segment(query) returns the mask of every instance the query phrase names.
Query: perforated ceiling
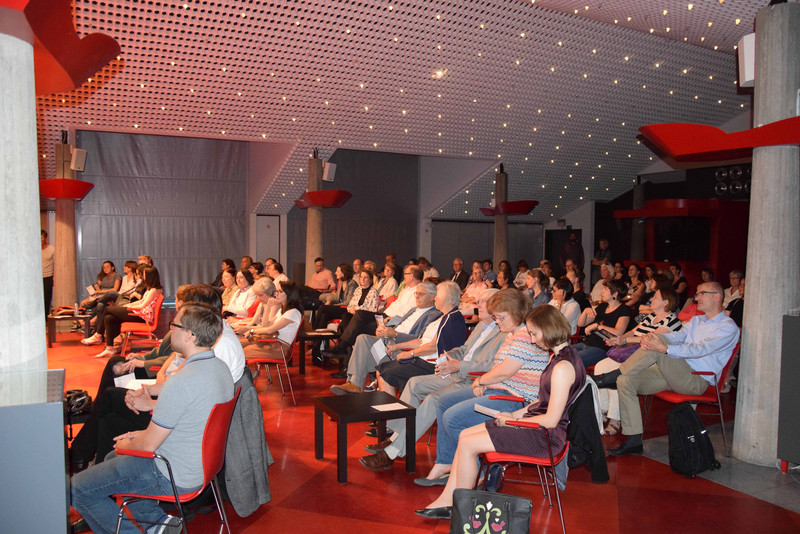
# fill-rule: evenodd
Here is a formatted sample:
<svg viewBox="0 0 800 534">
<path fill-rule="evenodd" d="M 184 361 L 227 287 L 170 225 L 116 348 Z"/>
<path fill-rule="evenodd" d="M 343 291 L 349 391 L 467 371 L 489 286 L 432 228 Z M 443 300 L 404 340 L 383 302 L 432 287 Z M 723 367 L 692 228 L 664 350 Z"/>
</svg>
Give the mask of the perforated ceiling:
<svg viewBox="0 0 800 534">
<path fill-rule="evenodd" d="M 343 1 L 322 0 L 255 2 L 244 0 L 124 1 L 75 0 L 78 33 L 103 32 L 120 41 L 121 58 L 71 94 L 40 98 L 37 105 L 42 178 L 53 176 L 53 146 L 63 128 L 76 128 L 298 143 L 258 206 L 258 213 L 286 213 L 305 189 L 307 160 L 314 146 L 326 157 L 339 148 L 487 159 L 503 162 L 510 177 L 510 199 L 537 199 L 541 203 L 525 221 L 548 221 L 589 200 L 608 200 L 629 189 L 635 175 L 655 158 L 636 138 L 639 125 L 662 122 L 696 122 L 718 125 L 749 109 L 750 96 L 737 94 L 734 47 L 741 36 L 752 31 L 755 12 L 769 0 L 703 0 L 698 2 L 623 0 L 449 1 L 377 0 Z M 492 201 L 493 172 L 479 178 L 430 215 L 451 219 L 484 219 L 478 209 Z"/>
</svg>

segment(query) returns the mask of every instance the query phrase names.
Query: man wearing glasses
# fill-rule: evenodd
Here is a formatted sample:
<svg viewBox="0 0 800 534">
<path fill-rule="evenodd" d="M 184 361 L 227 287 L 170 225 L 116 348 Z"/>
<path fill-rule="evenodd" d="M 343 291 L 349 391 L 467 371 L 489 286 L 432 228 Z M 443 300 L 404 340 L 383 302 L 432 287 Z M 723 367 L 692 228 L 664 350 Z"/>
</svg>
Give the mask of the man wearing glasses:
<svg viewBox="0 0 800 534">
<path fill-rule="evenodd" d="M 205 427 L 213 405 L 229 401 L 233 396 L 233 381 L 226 365 L 216 357 L 212 348 L 222 333 L 223 321 L 219 311 L 206 304 L 190 303 L 184 305 L 172 324 L 172 348 L 183 357 L 182 370 L 169 380 L 152 388 L 149 393 L 158 395 L 158 402 L 148 394 L 147 388 L 133 400 L 133 410 L 152 411 L 152 419 L 144 430 L 125 433 L 116 437 L 115 449 L 124 449 L 157 452 L 172 461 L 172 472 L 181 493 L 192 491 L 203 483 L 202 440 Z M 158 460 L 124 455 L 112 457 L 74 476 L 72 480 L 72 503 L 94 532 L 108 531 L 117 519 L 118 506 L 109 496 L 116 493 L 170 494 L 172 490 L 166 466 Z M 139 501 L 132 509 L 137 520 L 147 522 L 162 522 L 174 527 L 178 524 L 178 518 L 166 515 L 155 501 Z"/>
<path fill-rule="evenodd" d="M 648 395 L 667 390 L 687 395 L 700 395 L 715 381 L 715 377 L 691 374 L 695 371 L 709 371 L 718 376 L 731 356 L 739 337 L 739 328 L 723 311 L 724 289 L 716 281 L 700 284 L 694 298 L 700 311 L 706 314 L 695 316 L 678 331 L 667 334 L 649 334 L 641 338 L 641 346 L 618 370 L 594 377 L 599 387 L 616 387 L 618 391 L 621 416 L 622 433 L 629 437 L 620 447 L 607 451 L 614 456 L 643 453 L 642 436 L 643 428 L 638 394 Z"/>
<path fill-rule="evenodd" d="M 390 361 L 394 359 L 385 354 L 379 361 L 373 351 L 376 344 L 383 338 L 384 345 L 404 342 L 423 337 L 430 325 L 432 329 L 430 336 L 431 340 L 436 332 L 436 327 L 431 325 L 443 314 L 433 306 L 437 288 L 431 283 L 426 282 L 417 285 L 414 290 L 416 307 L 412 308 L 401 318 L 392 318 L 376 328 L 376 335 L 361 334 L 357 339 L 347 369 L 347 380 L 344 384 L 331 386 L 330 390 L 335 394 L 340 395 L 348 393 L 360 393 L 368 373 L 373 372 L 377 369 L 377 364 Z"/>
</svg>

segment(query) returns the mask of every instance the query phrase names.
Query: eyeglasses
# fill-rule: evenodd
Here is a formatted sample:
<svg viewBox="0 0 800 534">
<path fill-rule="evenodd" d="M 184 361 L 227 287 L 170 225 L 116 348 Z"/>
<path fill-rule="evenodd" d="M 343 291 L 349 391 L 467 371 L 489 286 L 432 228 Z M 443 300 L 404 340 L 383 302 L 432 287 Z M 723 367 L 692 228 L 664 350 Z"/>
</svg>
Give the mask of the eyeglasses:
<svg viewBox="0 0 800 534">
<path fill-rule="evenodd" d="M 403 275 L 406 276 L 410 276 L 413 274 L 410 272 L 404 272 Z"/>
<path fill-rule="evenodd" d="M 493 314 L 492 317 L 493 320 L 498 323 L 505 321 L 511 317 L 512 316 L 508 313 L 504 314 Z"/>
<path fill-rule="evenodd" d="M 169 322 L 169 325 L 170 329 L 175 328 L 189 330 L 188 328 L 182 325 L 178 324 L 174 322 Z"/>
<path fill-rule="evenodd" d="M 717 292 L 713 291 L 699 291 L 694 295 L 696 299 L 696 297 L 708 294 L 718 294 Z"/>
</svg>

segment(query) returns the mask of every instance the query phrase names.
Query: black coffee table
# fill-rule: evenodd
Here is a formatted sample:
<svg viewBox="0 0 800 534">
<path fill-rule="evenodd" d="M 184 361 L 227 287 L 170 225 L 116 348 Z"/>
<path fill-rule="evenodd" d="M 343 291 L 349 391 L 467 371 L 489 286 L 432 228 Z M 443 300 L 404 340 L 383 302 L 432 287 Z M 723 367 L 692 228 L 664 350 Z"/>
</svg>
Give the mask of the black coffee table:
<svg viewBox="0 0 800 534">
<path fill-rule="evenodd" d="M 323 459 L 323 412 L 337 422 L 337 482 L 347 483 L 347 423 L 378 421 L 378 441 L 386 439 L 386 420 L 402 418 L 406 418 L 406 472 L 415 473 L 415 423 L 416 409 L 402 402 L 398 398 L 383 392 L 366 393 L 318 397 L 313 398 L 315 409 L 315 459 Z M 393 403 L 403 404 L 404 408 L 384 411 L 376 410 L 373 406 Z"/>
</svg>

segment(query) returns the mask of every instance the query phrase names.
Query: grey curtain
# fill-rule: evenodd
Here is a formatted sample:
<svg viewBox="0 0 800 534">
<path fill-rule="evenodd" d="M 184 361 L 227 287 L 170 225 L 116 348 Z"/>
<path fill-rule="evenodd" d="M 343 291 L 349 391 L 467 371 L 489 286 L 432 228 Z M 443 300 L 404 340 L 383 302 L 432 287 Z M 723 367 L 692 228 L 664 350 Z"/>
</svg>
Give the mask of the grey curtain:
<svg viewBox="0 0 800 534">
<path fill-rule="evenodd" d="M 148 254 L 154 258 L 166 295 L 171 296 L 180 284 L 211 282 L 219 271 L 221 259 L 228 257 L 238 261 L 245 249 L 246 233 L 245 202 L 249 146 L 247 142 L 148 135 L 140 135 L 87 131 L 78 131 L 75 145 L 87 150 L 87 165 L 80 178 L 94 183 L 94 188 L 78 207 L 79 232 L 78 255 L 79 296 L 84 294 L 82 289 L 95 281 L 103 261 L 112 260 L 121 275 L 125 260 L 136 260 L 137 255 Z"/>
</svg>

